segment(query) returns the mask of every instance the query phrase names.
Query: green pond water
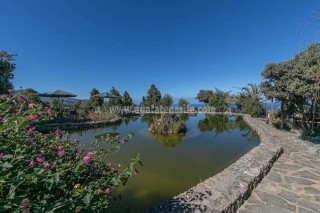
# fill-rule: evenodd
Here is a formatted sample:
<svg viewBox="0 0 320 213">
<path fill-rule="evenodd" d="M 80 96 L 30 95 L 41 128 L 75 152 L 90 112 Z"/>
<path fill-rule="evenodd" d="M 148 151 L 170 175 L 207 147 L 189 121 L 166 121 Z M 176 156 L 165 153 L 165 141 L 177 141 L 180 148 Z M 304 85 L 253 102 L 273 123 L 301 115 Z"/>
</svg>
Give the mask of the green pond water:
<svg viewBox="0 0 320 213">
<path fill-rule="evenodd" d="M 129 131 L 135 134 L 129 142 L 121 146 L 121 150 L 117 153 L 111 155 L 107 160 L 109 162 L 122 163 L 124 166 L 139 153 L 144 166 L 139 166 L 139 175 L 131 178 L 125 187 L 120 187 L 117 193 L 121 194 L 121 199 L 116 200 L 109 209 L 110 212 L 140 212 L 144 209 L 149 208 L 185 191 L 212 176 L 220 172 L 260 143 L 259 138 L 255 132 L 238 116 L 229 116 L 205 114 L 199 114 L 196 116 L 191 116 L 183 115 L 180 117 L 186 121 L 187 133 L 182 136 L 162 136 L 153 134 L 148 131 L 148 126 L 152 120 L 159 118 L 155 115 L 146 115 L 142 117 L 136 117 L 126 118 L 119 124 L 111 127 L 92 129 L 84 131 L 80 131 L 72 133 L 72 137 L 80 138 L 81 143 L 89 143 L 95 140 L 96 136 L 110 132 L 115 132 L 123 134 Z"/>
</svg>

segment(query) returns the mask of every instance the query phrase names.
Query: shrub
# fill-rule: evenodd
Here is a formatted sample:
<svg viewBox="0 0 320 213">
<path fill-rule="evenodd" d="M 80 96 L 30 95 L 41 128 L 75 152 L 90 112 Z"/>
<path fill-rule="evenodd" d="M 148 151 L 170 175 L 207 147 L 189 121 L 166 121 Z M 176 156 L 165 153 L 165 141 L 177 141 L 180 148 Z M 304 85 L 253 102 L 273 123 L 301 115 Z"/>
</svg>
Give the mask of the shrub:
<svg viewBox="0 0 320 213">
<path fill-rule="evenodd" d="M 0 96 L 0 193 L 0 211 L 20 212 L 51 212 L 55 211 L 64 212 L 104 212 L 114 198 L 112 197 L 114 189 L 120 184 L 125 184 L 128 178 L 138 174 L 138 170 L 134 168 L 134 165 L 139 162 L 139 155 L 130 163 L 128 167 L 123 169 L 105 161 L 111 151 L 118 150 L 121 144 L 126 143 L 126 138 L 121 139 L 119 136 L 106 138 L 103 142 L 109 145 L 107 148 L 102 148 L 98 145 L 102 142 L 96 140 L 91 147 L 85 149 L 80 147 L 78 139 L 72 139 L 65 133 L 58 129 L 54 132 L 49 134 L 43 134 L 37 131 L 37 127 L 42 122 L 52 118 L 52 110 L 41 105 L 32 104 L 27 104 L 26 100 L 21 96 L 14 94 L 11 89 L 11 94 L 7 96 Z"/>
</svg>

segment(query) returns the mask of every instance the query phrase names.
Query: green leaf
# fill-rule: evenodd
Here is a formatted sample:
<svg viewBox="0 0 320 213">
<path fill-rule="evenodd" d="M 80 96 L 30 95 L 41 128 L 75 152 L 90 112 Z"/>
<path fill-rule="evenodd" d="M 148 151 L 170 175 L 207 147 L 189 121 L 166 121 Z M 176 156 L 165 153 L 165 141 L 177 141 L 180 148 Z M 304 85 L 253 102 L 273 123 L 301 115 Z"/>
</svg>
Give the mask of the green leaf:
<svg viewBox="0 0 320 213">
<path fill-rule="evenodd" d="M 11 207 L 7 205 L 2 205 L 4 206 L 0 206 L 0 212 L 5 212 L 7 210 L 11 209 Z"/>
<path fill-rule="evenodd" d="M 17 187 L 18 186 L 12 185 L 10 185 L 9 194 L 8 192 L 7 199 L 14 199 L 15 197 L 15 191 Z"/>
<path fill-rule="evenodd" d="M 9 155 L 6 155 L 1 159 L 5 160 L 13 158 L 13 155 L 11 154 L 7 154 Z"/>
<path fill-rule="evenodd" d="M 91 193 L 87 193 L 83 199 L 83 202 L 87 205 L 85 206 L 89 206 L 92 196 Z"/>
<path fill-rule="evenodd" d="M 7 162 L 4 162 L 1 166 L 5 168 L 12 168 L 13 166 L 13 165 Z"/>
<path fill-rule="evenodd" d="M 60 179 L 59 172 L 58 174 L 57 172 L 54 176 L 56 184 L 57 183 L 61 180 Z"/>
<path fill-rule="evenodd" d="M 53 178 L 49 179 L 45 179 L 44 182 L 45 180 L 45 184 L 48 190 L 50 191 L 52 187 L 54 182 Z"/>
</svg>

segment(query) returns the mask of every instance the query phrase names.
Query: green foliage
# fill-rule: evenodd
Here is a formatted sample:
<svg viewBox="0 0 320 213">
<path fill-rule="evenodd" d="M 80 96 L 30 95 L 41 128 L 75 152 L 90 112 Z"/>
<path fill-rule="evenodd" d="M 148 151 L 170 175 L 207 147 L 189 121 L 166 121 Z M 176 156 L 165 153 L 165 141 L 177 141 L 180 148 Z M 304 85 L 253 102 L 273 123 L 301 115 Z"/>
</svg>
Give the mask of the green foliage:
<svg viewBox="0 0 320 213">
<path fill-rule="evenodd" d="M 238 97 L 237 105 L 238 111 L 242 113 L 249 114 L 254 117 L 258 117 L 263 115 L 264 114 L 264 110 L 263 105 L 260 100 L 261 100 L 261 90 L 259 85 L 253 84 L 251 83 L 246 86 L 242 88 L 242 91 Z"/>
<path fill-rule="evenodd" d="M 55 114 L 57 118 L 62 118 L 63 116 L 64 108 L 63 99 L 55 99 L 50 102 L 50 107 L 53 111 L 54 109 Z"/>
<path fill-rule="evenodd" d="M 87 103 L 87 106 L 86 107 L 91 110 L 93 110 L 97 108 L 97 107 L 101 107 L 103 104 L 103 98 L 95 96 L 99 94 L 99 91 L 97 89 L 93 88 L 90 93 L 90 97 Z"/>
<path fill-rule="evenodd" d="M 119 97 L 117 98 L 113 98 L 109 99 L 108 104 L 108 106 L 121 106 L 122 104 L 122 98 L 118 90 L 115 89 L 115 87 L 112 87 L 109 92 L 114 95 Z"/>
<path fill-rule="evenodd" d="M 160 101 L 162 96 L 161 97 L 161 92 L 158 90 L 154 84 L 152 84 L 150 88 L 147 92 L 146 101 L 146 106 L 158 106 L 160 105 Z"/>
<path fill-rule="evenodd" d="M 81 100 L 78 100 L 75 104 L 71 106 L 71 110 L 74 111 L 76 111 L 80 109 L 81 104 Z"/>
<path fill-rule="evenodd" d="M 42 103 L 42 102 L 37 92 L 38 91 L 33 90 L 35 89 L 29 88 L 27 89 L 26 89 L 22 91 L 22 95 L 27 99 L 28 103 L 33 103 L 38 104 Z"/>
<path fill-rule="evenodd" d="M 185 99 L 184 98 L 180 98 L 178 102 L 178 105 L 180 108 L 187 109 L 187 107 L 188 107 L 190 103 Z"/>
<path fill-rule="evenodd" d="M 163 94 L 165 95 L 161 98 L 160 103 L 161 101 L 161 106 L 169 108 L 170 107 L 172 107 L 173 102 L 173 98 L 172 96 L 168 94 Z"/>
<path fill-rule="evenodd" d="M 132 106 L 134 105 L 132 99 L 127 91 L 125 91 L 122 97 L 122 102 L 123 106 Z"/>
<path fill-rule="evenodd" d="M 12 80 L 14 76 L 13 71 L 15 70 L 16 66 L 13 62 L 14 60 L 14 56 L 17 56 L 9 54 L 7 51 L 0 51 L 0 94 L 3 94 L 8 93 L 8 89 L 12 89 L 13 87 L 11 80 Z"/>
<path fill-rule="evenodd" d="M 264 80 L 262 83 L 262 90 L 266 97 L 270 98 L 274 98 L 282 102 L 281 113 L 283 119 L 292 118 L 297 114 L 302 114 L 302 119 L 301 124 L 305 134 L 311 135 L 315 134 L 317 114 L 319 111 L 320 89 L 320 43 L 314 43 L 305 50 L 295 56 L 294 58 L 287 61 L 275 64 L 275 63 L 266 65 L 265 69 L 262 73 Z"/>
<path fill-rule="evenodd" d="M 146 107 L 147 105 L 147 101 L 145 97 L 146 96 L 143 96 L 141 101 L 139 105 L 141 106 L 139 107 Z"/>
<path fill-rule="evenodd" d="M 220 112 L 226 112 L 229 107 L 228 103 L 228 99 L 230 96 L 230 92 L 225 92 L 216 88 L 215 89 L 215 90 L 209 99 L 209 106 L 215 107 L 215 111 Z"/>
<path fill-rule="evenodd" d="M 112 201 L 112 196 L 116 187 L 127 182 L 129 178 L 138 173 L 134 166 L 139 161 L 139 157 L 133 159 L 127 168 L 121 169 L 113 164 L 105 161 L 112 150 L 119 150 L 120 145 L 126 142 L 126 138 L 122 139 L 118 136 L 106 138 L 102 141 L 95 142 L 90 146 L 78 146 L 79 139 L 64 138 L 66 134 L 58 129 L 53 133 L 43 134 L 37 131 L 38 125 L 52 118 L 52 109 L 44 107 L 40 104 L 29 104 L 20 95 L 10 94 L 10 96 L 0 98 L 0 203 L 0 210 L 7 212 L 105 212 Z M 104 143 L 103 149 L 99 144 Z"/>
<path fill-rule="evenodd" d="M 208 104 L 213 94 L 213 91 L 211 90 L 200 90 L 198 94 L 197 95 L 196 100 L 197 98 L 199 102 L 204 102 L 202 103 Z"/>
</svg>

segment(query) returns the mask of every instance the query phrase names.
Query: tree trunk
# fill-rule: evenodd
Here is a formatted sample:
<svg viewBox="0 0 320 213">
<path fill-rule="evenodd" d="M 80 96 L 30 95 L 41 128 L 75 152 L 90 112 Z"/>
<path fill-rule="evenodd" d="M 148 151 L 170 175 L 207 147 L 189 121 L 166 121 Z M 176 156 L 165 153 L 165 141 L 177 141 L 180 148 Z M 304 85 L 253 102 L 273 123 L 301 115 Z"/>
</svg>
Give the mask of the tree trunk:
<svg viewBox="0 0 320 213">
<path fill-rule="evenodd" d="M 314 102 L 313 100 L 312 107 L 313 107 L 312 112 L 312 118 L 311 131 L 311 135 L 314 135 L 315 133 L 315 120 L 316 114 L 317 104 L 317 100 L 315 100 Z"/>
<path fill-rule="evenodd" d="M 281 103 L 281 121 L 282 119 L 281 125 L 281 129 L 285 128 L 284 127 L 284 105 L 282 100 Z"/>
<path fill-rule="evenodd" d="M 274 106 L 274 98 L 271 98 L 271 106 L 270 115 L 272 121 L 274 118 L 273 114 Z"/>
</svg>

